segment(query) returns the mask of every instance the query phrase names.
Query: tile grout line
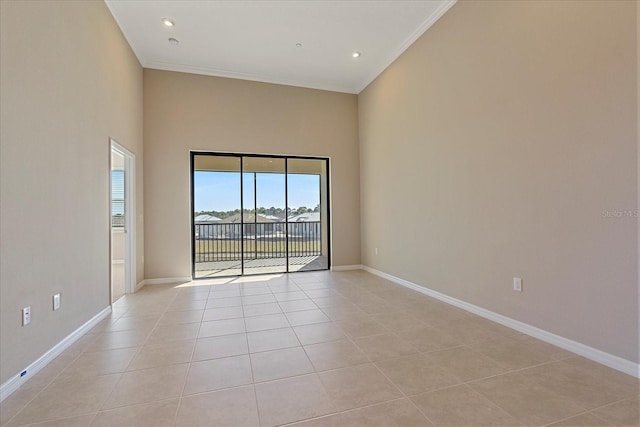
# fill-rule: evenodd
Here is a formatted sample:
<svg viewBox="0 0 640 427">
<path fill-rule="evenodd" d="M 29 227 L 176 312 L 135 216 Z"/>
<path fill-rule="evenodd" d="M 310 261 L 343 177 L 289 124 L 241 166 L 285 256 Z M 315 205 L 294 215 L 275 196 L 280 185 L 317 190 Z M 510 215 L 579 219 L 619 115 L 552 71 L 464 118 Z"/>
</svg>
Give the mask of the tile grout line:
<svg viewBox="0 0 640 427">
<path fill-rule="evenodd" d="M 245 339 L 247 347 L 247 357 L 249 361 L 252 381 L 251 385 L 253 392 L 257 416 L 259 425 L 262 426 L 262 417 L 260 413 L 260 410 L 257 393 L 255 379 L 253 366 L 253 362 L 251 358 L 251 351 L 249 345 L 248 335 L 246 321 L 244 304 L 241 306 L 243 314 L 243 320 L 245 332 Z"/>
<path fill-rule="evenodd" d="M 199 333 L 202 326 L 205 310 L 206 312 L 206 302 L 205 307 L 203 311 L 201 319 L 199 323 L 198 329 L 196 333 L 196 336 L 189 360 L 189 365 L 183 382 L 182 389 L 178 397 L 178 404 L 176 408 L 172 425 L 175 426 L 177 423 L 178 416 L 181 408 L 182 402 L 184 396 L 184 392 L 191 370 Z M 209 286 L 209 291 L 207 297 L 211 294 L 212 290 L 211 284 Z"/>
</svg>

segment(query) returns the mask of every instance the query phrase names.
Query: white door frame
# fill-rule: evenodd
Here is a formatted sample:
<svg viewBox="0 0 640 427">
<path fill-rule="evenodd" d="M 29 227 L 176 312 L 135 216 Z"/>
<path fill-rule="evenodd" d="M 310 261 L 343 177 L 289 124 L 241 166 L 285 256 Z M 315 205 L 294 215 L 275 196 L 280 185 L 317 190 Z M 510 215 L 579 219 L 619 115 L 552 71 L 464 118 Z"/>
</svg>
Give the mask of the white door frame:
<svg viewBox="0 0 640 427">
<path fill-rule="evenodd" d="M 111 187 L 111 153 L 113 150 L 124 157 L 125 193 L 125 222 L 124 233 L 125 293 L 129 294 L 136 292 L 136 209 L 135 202 L 136 198 L 135 191 L 136 187 L 135 180 L 135 155 L 110 137 L 109 165 L 110 175 L 109 183 L 110 187 L 109 197 L 110 225 L 112 220 L 111 209 L 112 204 L 111 201 L 112 194 Z M 109 267 L 111 272 L 111 249 L 110 252 Z M 111 280 L 109 280 L 110 291 L 111 293 Z"/>
</svg>

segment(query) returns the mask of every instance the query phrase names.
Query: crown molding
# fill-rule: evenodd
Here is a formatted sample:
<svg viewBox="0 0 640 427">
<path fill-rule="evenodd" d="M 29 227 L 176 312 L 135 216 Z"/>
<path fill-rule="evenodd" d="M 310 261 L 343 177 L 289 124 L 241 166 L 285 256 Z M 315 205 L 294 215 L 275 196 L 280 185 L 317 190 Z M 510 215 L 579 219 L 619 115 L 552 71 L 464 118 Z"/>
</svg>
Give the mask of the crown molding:
<svg viewBox="0 0 640 427">
<path fill-rule="evenodd" d="M 360 93 L 381 74 L 421 36 L 443 16 L 458 0 L 449 0 L 441 5 L 437 10 L 426 18 L 420 26 L 391 53 L 379 68 L 360 84 L 357 88 L 356 93 Z"/>
</svg>

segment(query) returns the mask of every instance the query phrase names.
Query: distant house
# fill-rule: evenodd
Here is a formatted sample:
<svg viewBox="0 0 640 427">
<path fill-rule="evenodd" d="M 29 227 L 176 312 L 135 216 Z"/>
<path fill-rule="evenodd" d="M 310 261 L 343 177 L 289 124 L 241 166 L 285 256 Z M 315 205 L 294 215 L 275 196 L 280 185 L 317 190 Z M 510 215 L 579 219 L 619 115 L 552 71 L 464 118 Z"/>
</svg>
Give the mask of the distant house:
<svg viewBox="0 0 640 427">
<path fill-rule="evenodd" d="M 260 223 L 272 223 L 278 221 L 277 217 L 269 216 L 258 214 L 257 217 L 252 214 L 242 214 L 238 213 L 227 217 L 222 220 L 221 219 L 221 223 L 237 223 L 244 222 L 245 224 Z"/>
<path fill-rule="evenodd" d="M 220 224 L 232 224 L 236 225 L 226 233 L 228 237 L 233 233 L 234 237 L 240 237 L 240 224 L 244 222 L 244 236 L 254 236 L 258 237 L 266 235 L 270 235 L 277 231 L 281 231 L 282 225 L 277 223 L 280 221 L 275 217 L 258 214 L 258 215 L 244 213 L 242 215 L 238 213 L 230 216 L 220 221 Z"/>
<path fill-rule="evenodd" d="M 288 219 L 289 225 L 289 235 L 293 237 L 310 237 L 319 239 L 321 231 L 320 222 L 320 212 L 311 212 L 293 216 Z"/>
<path fill-rule="evenodd" d="M 320 220 L 320 213 L 318 212 L 309 212 L 307 213 L 301 214 L 293 216 L 288 219 L 288 222 L 319 222 Z"/>
<path fill-rule="evenodd" d="M 194 218 L 194 222 L 197 224 L 208 223 L 216 222 L 217 221 L 221 221 L 221 219 L 212 215 L 204 214 L 200 214 L 202 215 L 199 215 Z"/>
<path fill-rule="evenodd" d="M 222 220 L 221 219 L 212 215 L 204 214 L 194 217 L 195 239 L 211 239 L 220 237 L 220 228 L 212 225 L 218 223 Z"/>
</svg>

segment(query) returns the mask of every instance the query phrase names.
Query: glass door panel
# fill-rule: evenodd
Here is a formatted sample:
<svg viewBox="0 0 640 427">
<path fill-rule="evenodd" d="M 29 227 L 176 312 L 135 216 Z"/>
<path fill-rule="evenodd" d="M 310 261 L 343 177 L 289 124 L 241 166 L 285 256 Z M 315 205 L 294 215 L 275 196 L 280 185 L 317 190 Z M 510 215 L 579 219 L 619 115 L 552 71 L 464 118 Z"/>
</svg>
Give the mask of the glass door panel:
<svg viewBox="0 0 640 427">
<path fill-rule="evenodd" d="M 243 274 L 242 269 L 241 188 L 241 157 L 237 156 L 199 155 L 195 154 L 193 158 L 192 190 L 193 194 L 192 200 L 194 217 L 193 224 L 193 278 L 201 278 L 239 275 Z"/>
<path fill-rule="evenodd" d="M 285 159 L 272 157 L 243 157 L 243 169 L 244 249 L 244 274 L 282 273 L 287 271 L 286 236 L 286 170 Z"/>
<path fill-rule="evenodd" d="M 329 265 L 328 216 L 327 167 L 327 159 L 307 159 L 293 158 L 288 160 L 287 175 L 288 204 L 290 212 L 288 219 L 288 230 L 289 272 L 327 269 Z"/>
</svg>

